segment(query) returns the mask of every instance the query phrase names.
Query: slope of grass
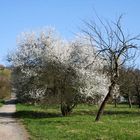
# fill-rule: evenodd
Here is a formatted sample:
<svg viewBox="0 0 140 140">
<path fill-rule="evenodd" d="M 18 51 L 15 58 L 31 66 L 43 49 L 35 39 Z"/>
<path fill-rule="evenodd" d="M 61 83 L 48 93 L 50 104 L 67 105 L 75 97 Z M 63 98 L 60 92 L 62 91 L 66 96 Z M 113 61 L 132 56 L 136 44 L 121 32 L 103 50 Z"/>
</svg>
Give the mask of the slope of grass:
<svg viewBox="0 0 140 140">
<path fill-rule="evenodd" d="M 9 99 L 11 96 L 11 85 L 10 81 L 11 75 L 11 70 L 4 68 L 6 69 L 0 69 L 0 99 Z"/>
<path fill-rule="evenodd" d="M 11 76 L 11 70 L 5 68 L 4 70 L 0 70 L 0 76 L 3 76 L 8 78 L 9 80 Z"/>
<path fill-rule="evenodd" d="M 135 107 L 131 109 L 130 109 L 125 105 L 120 105 L 116 108 L 110 105 L 108 105 L 106 109 L 105 114 L 100 122 L 94 122 L 95 116 L 96 110 L 97 112 L 97 107 L 94 106 L 82 105 L 77 106 L 71 116 L 66 117 L 62 117 L 58 106 L 48 107 L 35 106 L 29 105 L 17 104 L 17 110 L 16 117 L 20 118 L 22 120 L 30 134 L 32 140 L 140 140 L 140 111 L 139 109 Z"/>
</svg>

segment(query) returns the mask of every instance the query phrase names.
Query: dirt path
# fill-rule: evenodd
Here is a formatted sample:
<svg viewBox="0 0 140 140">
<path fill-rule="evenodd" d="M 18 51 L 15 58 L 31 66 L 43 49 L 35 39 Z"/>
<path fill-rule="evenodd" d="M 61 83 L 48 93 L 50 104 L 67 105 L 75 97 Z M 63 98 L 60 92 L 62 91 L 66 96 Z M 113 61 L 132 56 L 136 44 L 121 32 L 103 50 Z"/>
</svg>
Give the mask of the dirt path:
<svg viewBox="0 0 140 140">
<path fill-rule="evenodd" d="M 7 102 L 7 104 L 0 108 L 0 140 L 28 140 L 25 129 L 21 126 L 19 124 L 16 119 L 11 116 L 15 113 L 16 109 L 15 104 L 11 102 L 13 102 L 12 98 L 11 100 Z"/>
</svg>

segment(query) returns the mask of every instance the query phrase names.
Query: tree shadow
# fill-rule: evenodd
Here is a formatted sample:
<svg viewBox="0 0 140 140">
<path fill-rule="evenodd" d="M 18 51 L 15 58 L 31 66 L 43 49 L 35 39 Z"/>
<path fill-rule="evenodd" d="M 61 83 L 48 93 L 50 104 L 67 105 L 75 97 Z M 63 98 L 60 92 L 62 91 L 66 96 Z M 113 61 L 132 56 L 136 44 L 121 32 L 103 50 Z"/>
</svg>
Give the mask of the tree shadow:
<svg viewBox="0 0 140 140">
<path fill-rule="evenodd" d="M 17 111 L 14 115 L 15 118 L 27 118 L 34 119 L 49 118 L 56 118 L 61 117 L 63 116 L 59 113 L 55 113 L 54 111 L 54 113 L 40 111 L 33 111 L 24 110 L 20 111 Z M 109 115 L 107 116 L 112 115 L 131 115 L 138 116 L 136 115 L 140 116 L 140 111 L 132 111 L 126 110 L 122 111 L 116 110 L 118 111 L 114 110 L 115 111 L 111 110 L 105 110 L 104 113 L 104 115 Z M 90 110 L 79 110 L 81 111 L 76 111 L 72 112 L 69 116 L 70 117 L 77 115 L 84 115 L 95 116 L 97 114 L 97 110 L 92 111 Z M 7 116 L 12 114 L 2 114 L 4 117 L 4 115 Z M 0 114 L 1 116 L 1 112 Z"/>
<path fill-rule="evenodd" d="M 17 103 L 17 99 L 9 99 L 11 100 L 6 100 L 4 104 L 8 105 L 11 104 L 16 104 Z"/>
<path fill-rule="evenodd" d="M 126 110 L 122 111 L 117 111 L 113 110 L 115 111 L 109 110 L 111 111 L 105 110 L 103 114 L 106 115 L 140 115 L 140 111 L 132 111 L 134 112 L 127 110 L 129 111 L 124 111 Z M 82 111 L 71 113 L 74 115 L 92 115 L 92 116 L 97 114 L 97 111 L 88 111 L 82 110 Z"/>
<path fill-rule="evenodd" d="M 14 113 L 12 113 L 0 112 L 0 126 L 1 124 L 6 125 L 16 123 L 17 123 L 17 120 L 13 120 L 12 118 L 14 115 Z M 6 119 L 5 120 L 5 118 L 6 118 Z"/>
<path fill-rule="evenodd" d="M 9 113 L 5 112 L 0 112 L 0 117 L 5 118 L 10 118 L 15 115 L 14 114 L 14 113 L 7 112 Z"/>
<path fill-rule="evenodd" d="M 47 118 L 51 118 L 62 117 L 62 115 L 57 113 L 50 113 L 44 112 L 30 111 L 17 111 L 14 115 L 15 118 L 25 118 L 36 119 Z"/>
<path fill-rule="evenodd" d="M 140 111 L 136 111 L 138 112 L 134 111 L 136 112 L 132 111 L 134 112 L 130 111 L 104 111 L 104 115 L 140 115 Z"/>
<path fill-rule="evenodd" d="M 71 113 L 74 115 L 96 115 L 96 112 L 95 111 L 91 111 L 84 110 L 75 112 Z"/>
</svg>

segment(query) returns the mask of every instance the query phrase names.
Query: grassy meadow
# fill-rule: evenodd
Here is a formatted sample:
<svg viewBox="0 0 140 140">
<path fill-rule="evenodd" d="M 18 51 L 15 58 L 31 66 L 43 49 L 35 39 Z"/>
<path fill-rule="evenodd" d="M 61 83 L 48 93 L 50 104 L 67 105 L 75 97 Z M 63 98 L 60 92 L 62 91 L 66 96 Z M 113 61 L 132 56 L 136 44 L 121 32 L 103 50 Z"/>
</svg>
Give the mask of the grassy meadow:
<svg viewBox="0 0 140 140">
<path fill-rule="evenodd" d="M 29 105 L 17 104 L 17 110 L 16 117 L 21 119 L 23 122 L 31 137 L 31 140 L 140 140 L 140 111 L 136 106 L 130 109 L 127 105 L 120 105 L 116 108 L 115 109 L 113 105 L 108 105 L 106 108 L 104 116 L 102 117 L 100 122 L 94 122 L 95 116 L 96 111 L 97 113 L 97 107 L 93 106 L 85 105 L 79 105 L 76 107 L 71 115 L 67 117 L 62 117 L 59 108 L 59 106 L 53 106 L 49 107 L 45 106 L 37 106 Z"/>
</svg>

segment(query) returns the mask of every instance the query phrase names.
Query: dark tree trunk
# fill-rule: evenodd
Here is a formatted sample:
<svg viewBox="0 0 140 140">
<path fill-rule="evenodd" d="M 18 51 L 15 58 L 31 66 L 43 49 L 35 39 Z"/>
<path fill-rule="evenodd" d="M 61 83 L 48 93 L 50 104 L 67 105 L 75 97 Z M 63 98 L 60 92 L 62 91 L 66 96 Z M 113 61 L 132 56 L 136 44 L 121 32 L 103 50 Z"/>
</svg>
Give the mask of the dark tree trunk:
<svg viewBox="0 0 140 140">
<path fill-rule="evenodd" d="M 138 105 L 140 109 L 140 93 L 138 89 L 137 91 L 137 95 Z"/>
<path fill-rule="evenodd" d="M 100 107 L 98 111 L 96 116 L 95 121 L 99 121 L 102 115 L 106 104 L 110 98 L 111 96 L 112 91 L 113 91 L 115 84 L 114 80 L 109 87 L 109 90 L 107 94 Z"/>
<path fill-rule="evenodd" d="M 138 106 L 140 109 L 140 92 L 138 95 Z"/>
<path fill-rule="evenodd" d="M 139 109 L 140 107 L 140 100 L 139 102 Z"/>
<path fill-rule="evenodd" d="M 117 105 L 117 96 L 115 94 L 114 101 L 114 106 L 116 109 Z"/>
<path fill-rule="evenodd" d="M 117 98 L 115 96 L 114 103 L 116 109 L 117 106 Z"/>
<path fill-rule="evenodd" d="M 129 94 L 128 97 L 129 108 L 132 108 L 132 102 Z"/>
<path fill-rule="evenodd" d="M 62 103 L 64 104 L 61 104 L 61 112 L 63 116 L 68 116 L 71 112 L 72 110 L 70 106 L 66 104 Z"/>
<path fill-rule="evenodd" d="M 137 96 L 138 104 L 139 109 L 140 107 L 140 91 L 139 93 L 140 89 L 139 91 L 139 85 L 136 85 Z"/>
</svg>

